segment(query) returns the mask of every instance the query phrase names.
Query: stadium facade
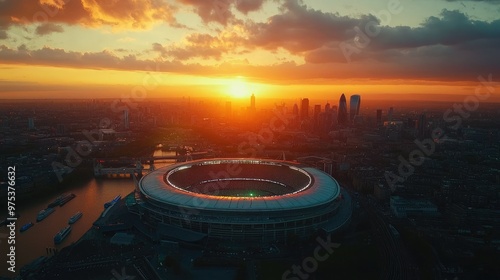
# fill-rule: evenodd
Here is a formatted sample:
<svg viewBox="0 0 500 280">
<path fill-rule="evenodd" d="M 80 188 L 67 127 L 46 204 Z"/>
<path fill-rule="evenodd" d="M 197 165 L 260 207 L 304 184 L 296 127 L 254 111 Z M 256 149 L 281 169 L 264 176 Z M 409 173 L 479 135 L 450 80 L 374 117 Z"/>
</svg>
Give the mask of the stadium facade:
<svg viewBox="0 0 500 280">
<path fill-rule="evenodd" d="M 165 234 L 189 241 L 196 241 L 204 239 L 225 241 L 271 243 L 286 243 L 292 238 L 306 238 L 320 231 L 330 233 L 341 229 L 349 222 L 352 209 L 349 196 L 331 176 L 315 168 L 302 166 L 296 163 L 261 159 L 207 159 L 181 163 L 162 168 L 143 176 L 138 183 L 138 194 L 134 212 L 139 215 Z"/>
</svg>

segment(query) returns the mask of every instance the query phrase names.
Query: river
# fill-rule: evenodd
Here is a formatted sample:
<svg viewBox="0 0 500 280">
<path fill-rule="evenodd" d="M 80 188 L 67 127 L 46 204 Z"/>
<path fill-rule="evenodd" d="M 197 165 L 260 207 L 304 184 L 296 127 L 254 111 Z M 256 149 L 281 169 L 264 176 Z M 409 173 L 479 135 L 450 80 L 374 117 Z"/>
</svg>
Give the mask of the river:
<svg viewBox="0 0 500 280">
<path fill-rule="evenodd" d="M 54 248 L 59 250 L 77 241 L 92 225 L 101 214 L 104 209 L 104 203 L 111 200 L 120 193 L 123 197 L 134 190 L 133 180 L 129 176 L 125 177 L 105 178 L 94 178 L 85 182 L 72 183 L 63 190 L 45 198 L 37 200 L 21 209 L 16 209 L 20 216 L 16 223 L 15 249 L 16 263 L 16 275 L 21 267 L 40 256 L 49 256 L 46 248 Z M 76 197 L 61 207 L 55 206 L 55 212 L 40 222 L 36 222 L 37 213 L 63 193 L 74 193 Z M 14 274 L 6 270 L 7 254 L 11 245 L 7 244 L 8 227 L 4 226 L 0 228 L 0 276 L 14 277 Z M 54 245 L 53 236 L 61 229 L 68 225 L 68 219 L 78 211 L 82 211 L 83 215 L 73 226 L 71 233 L 58 245 Z M 19 231 L 20 226 L 33 221 L 34 226 L 21 234 Z M 174 160 L 165 160 L 154 163 L 156 168 L 172 164 Z M 176 154 L 174 152 L 163 152 L 157 149 L 154 154 L 155 156 Z"/>
</svg>

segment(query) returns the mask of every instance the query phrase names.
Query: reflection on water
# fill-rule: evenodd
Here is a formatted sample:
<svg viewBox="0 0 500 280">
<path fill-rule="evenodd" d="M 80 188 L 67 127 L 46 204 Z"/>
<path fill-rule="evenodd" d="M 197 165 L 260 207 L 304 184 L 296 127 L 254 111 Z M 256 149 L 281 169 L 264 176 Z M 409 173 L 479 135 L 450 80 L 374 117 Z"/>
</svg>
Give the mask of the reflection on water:
<svg viewBox="0 0 500 280">
<path fill-rule="evenodd" d="M 134 187 L 133 180 L 127 176 L 122 177 L 108 178 L 98 178 L 85 182 L 74 183 L 63 190 L 48 197 L 34 202 L 17 211 L 20 216 L 16 223 L 16 237 L 15 241 L 16 251 L 16 272 L 18 272 L 22 266 L 43 255 L 47 256 L 47 248 L 55 248 L 59 250 L 75 242 L 91 227 L 93 223 L 100 215 L 104 209 L 104 203 L 113 199 L 117 195 L 121 193 L 122 197 L 133 191 Z M 36 222 L 36 217 L 39 211 L 43 209 L 57 197 L 63 193 L 73 193 L 77 196 L 62 207 L 56 206 L 55 211 L 41 222 Z M 54 245 L 53 238 L 56 233 L 68 224 L 68 219 L 78 211 L 82 211 L 83 215 L 76 223 L 72 225 L 72 231 L 62 243 L 58 245 Z M 3 226 L 0 230 L 0 267 L 5 267 L 9 245 L 6 238 L 8 231 L 7 227 Z M 21 234 L 18 229 L 23 225 L 32 221 L 35 225 Z M 173 164 L 172 159 L 163 161 L 155 162 L 156 168 Z M 154 155 L 171 155 L 176 153 L 158 151 Z M 0 276 L 14 276 L 1 268 Z"/>
</svg>

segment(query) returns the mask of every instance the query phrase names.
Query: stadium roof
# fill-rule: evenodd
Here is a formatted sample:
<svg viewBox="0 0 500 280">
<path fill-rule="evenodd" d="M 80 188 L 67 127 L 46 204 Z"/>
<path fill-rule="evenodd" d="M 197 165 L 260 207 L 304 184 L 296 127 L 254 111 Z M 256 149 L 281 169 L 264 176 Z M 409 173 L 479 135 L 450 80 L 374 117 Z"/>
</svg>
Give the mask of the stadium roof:
<svg viewBox="0 0 500 280">
<path fill-rule="evenodd" d="M 141 191 L 149 199 L 162 203 L 181 207 L 190 208 L 219 211 L 278 211 L 308 208 L 325 204 L 330 202 L 339 196 L 340 192 L 339 184 L 331 176 L 317 169 L 308 167 L 299 167 L 294 163 L 281 161 L 248 159 L 248 162 L 256 162 L 254 161 L 278 163 L 284 165 L 293 166 L 306 172 L 313 178 L 312 185 L 299 192 L 275 196 L 249 197 L 214 196 L 210 195 L 195 193 L 184 190 L 168 185 L 164 180 L 165 174 L 174 169 L 186 165 L 191 165 L 204 162 L 221 160 L 225 162 L 230 161 L 238 162 L 245 161 L 245 159 L 206 159 L 195 161 L 176 164 L 159 169 L 146 175 L 140 180 L 139 185 Z"/>
</svg>

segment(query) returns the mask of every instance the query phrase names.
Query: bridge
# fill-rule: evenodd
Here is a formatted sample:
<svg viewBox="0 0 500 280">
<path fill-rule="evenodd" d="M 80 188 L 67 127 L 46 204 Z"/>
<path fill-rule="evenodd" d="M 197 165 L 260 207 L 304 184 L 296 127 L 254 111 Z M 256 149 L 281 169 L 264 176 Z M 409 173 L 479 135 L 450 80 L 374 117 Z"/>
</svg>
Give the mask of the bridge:
<svg viewBox="0 0 500 280">
<path fill-rule="evenodd" d="M 193 152 L 183 155 L 180 154 L 164 156 L 154 156 L 134 158 L 130 157 L 110 158 L 96 158 L 93 160 L 94 176 L 106 176 L 110 175 L 115 176 L 125 175 L 142 174 L 143 172 L 147 172 L 155 170 L 154 162 L 161 160 L 174 160 L 177 162 L 183 162 L 206 157 L 210 154 L 207 152 Z M 150 168 L 146 169 L 143 164 L 148 164 Z"/>
</svg>

